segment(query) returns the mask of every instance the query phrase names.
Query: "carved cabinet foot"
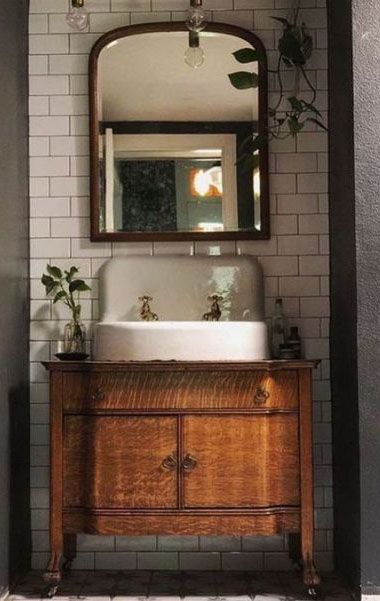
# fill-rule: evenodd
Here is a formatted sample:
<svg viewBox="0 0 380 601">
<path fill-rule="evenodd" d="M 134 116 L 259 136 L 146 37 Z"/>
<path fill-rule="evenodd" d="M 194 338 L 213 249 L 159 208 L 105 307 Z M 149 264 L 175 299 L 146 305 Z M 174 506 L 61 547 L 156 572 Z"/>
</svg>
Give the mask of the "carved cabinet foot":
<svg viewBox="0 0 380 601">
<path fill-rule="evenodd" d="M 307 587 L 309 596 L 314 599 L 322 599 L 323 595 L 320 586 L 321 580 L 314 563 L 310 558 L 304 563 L 303 572 L 303 580 L 306 587 Z"/>
<path fill-rule="evenodd" d="M 43 575 L 43 579 L 46 584 L 46 586 L 43 592 L 43 596 L 50 598 L 54 596 L 57 591 L 62 577 L 62 573 L 60 567 L 61 557 L 61 553 L 52 552 L 48 565 Z"/>
</svg>

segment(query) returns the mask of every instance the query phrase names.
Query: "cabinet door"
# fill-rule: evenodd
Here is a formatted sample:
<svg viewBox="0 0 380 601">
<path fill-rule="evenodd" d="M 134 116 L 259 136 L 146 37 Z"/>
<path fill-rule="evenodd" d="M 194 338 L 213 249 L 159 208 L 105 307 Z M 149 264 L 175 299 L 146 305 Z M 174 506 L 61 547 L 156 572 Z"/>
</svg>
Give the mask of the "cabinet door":
<svg viewBox="0 0 380 601">
<path fill-rule="evenodd" d="M 188 508 L 240 508 L 280 506 L 299 506 L 299 472 L 298 417 L 294 414 L 276 415 L 258 415 L 192 416 L 184 417 L 183 430 L 183 441 L 184 455 L 183 466 L 184 506 Z"/>
<path fill-rule="evenodd" d="M 173 417 L 124 416 L 120 417 L 96 416 L 67 416 L 65 420 L 64 437 L 64 503 L 66 507 L 119 508 L 175 508 L 177 504 L 177 419 Z"/>
</svg>

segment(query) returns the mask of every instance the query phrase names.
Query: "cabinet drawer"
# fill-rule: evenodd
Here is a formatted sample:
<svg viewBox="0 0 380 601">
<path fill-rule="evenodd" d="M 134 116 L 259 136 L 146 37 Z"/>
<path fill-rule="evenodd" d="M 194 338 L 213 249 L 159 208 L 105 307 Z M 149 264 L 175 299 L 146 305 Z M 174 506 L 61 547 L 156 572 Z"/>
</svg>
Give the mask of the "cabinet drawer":
<svg viewBox="0 0 380 601">
<path fill-rule="evenodd" d="M 286 409 L 295 410 L 298 406 L 298 373 L 294 370 L 268 372 L 259 370 L 251 371 L 168 371 L 164 372 L 144 371 L 85 373 L 68 372 L 63 375 L 63 404 L 66 411 L 83 409 L 148 410 L 160 410 L 235 409 Z"/>
</svg>

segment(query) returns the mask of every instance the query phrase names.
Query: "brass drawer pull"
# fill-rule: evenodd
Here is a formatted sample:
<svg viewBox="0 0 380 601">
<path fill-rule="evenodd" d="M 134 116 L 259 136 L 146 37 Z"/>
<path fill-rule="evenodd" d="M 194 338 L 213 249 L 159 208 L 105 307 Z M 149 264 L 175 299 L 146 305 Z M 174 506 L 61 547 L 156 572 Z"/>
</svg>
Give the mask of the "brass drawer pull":
<svg viewBox="0 0 380 601">
<path fill-rule="evenodd" d="M 183 460 L 182 465 L 183 469 L 186 471 L 191 471 L 196 467 L 198 462 L 196 458 L 193 457 L 189 454 L 187 454 Z"/>
<path fill-rule="evenodd" d="M 174 454 L 172 454 L 163 459 L 161 466 L 164 470 L 172 471 L 177 468 L 177 460 Z"/>
<path fill-rule="evenodd" d="M 261 387 L 258 387 L 255 392 L 254 401 L 255 404 L 265 404 L 271 394 L 268 391 Z"/>
<path fill-rule="evenodd" d="M 105 398 L 105 394 L 102 388 L 98 388 L 93 394 L 92 392 L 91 399 L 92 401 L 97 402 L 103 401 Z"/>
</svg>

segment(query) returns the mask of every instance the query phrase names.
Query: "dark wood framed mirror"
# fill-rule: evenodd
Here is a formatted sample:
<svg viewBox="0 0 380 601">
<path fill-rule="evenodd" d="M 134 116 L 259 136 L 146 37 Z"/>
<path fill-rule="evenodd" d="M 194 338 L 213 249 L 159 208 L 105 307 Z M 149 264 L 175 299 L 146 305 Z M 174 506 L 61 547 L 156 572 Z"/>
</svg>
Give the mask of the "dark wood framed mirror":
<svg viewBox="0 0 380 601">
<path fill-rule="evenodd" d="M 269 238 L 268 148 L 265 142 L 256 154 L 254 164 L 247 168 L 242 149 L 248 140 L 265 131 L 267 120 L 267 71 L 265 50 L 262 43 L 252 32 L 232 25 L 211 23 L 200 34 L 190 34 L 184 22 L 174 22 L 127 26 L 108 32 L 97 41 L 90 54 L 89 73 L 90 111 L 91 241 L 125 241 L 263 239 Z M 233 87 L 227 75 L 242 70 L 255 71 L 258 76 L 258 87 L 240 90 Z M 260 62 L 241 65 L 232 54 L 247 46 L 257 50 L 261 58 Z"/>
</svg>

